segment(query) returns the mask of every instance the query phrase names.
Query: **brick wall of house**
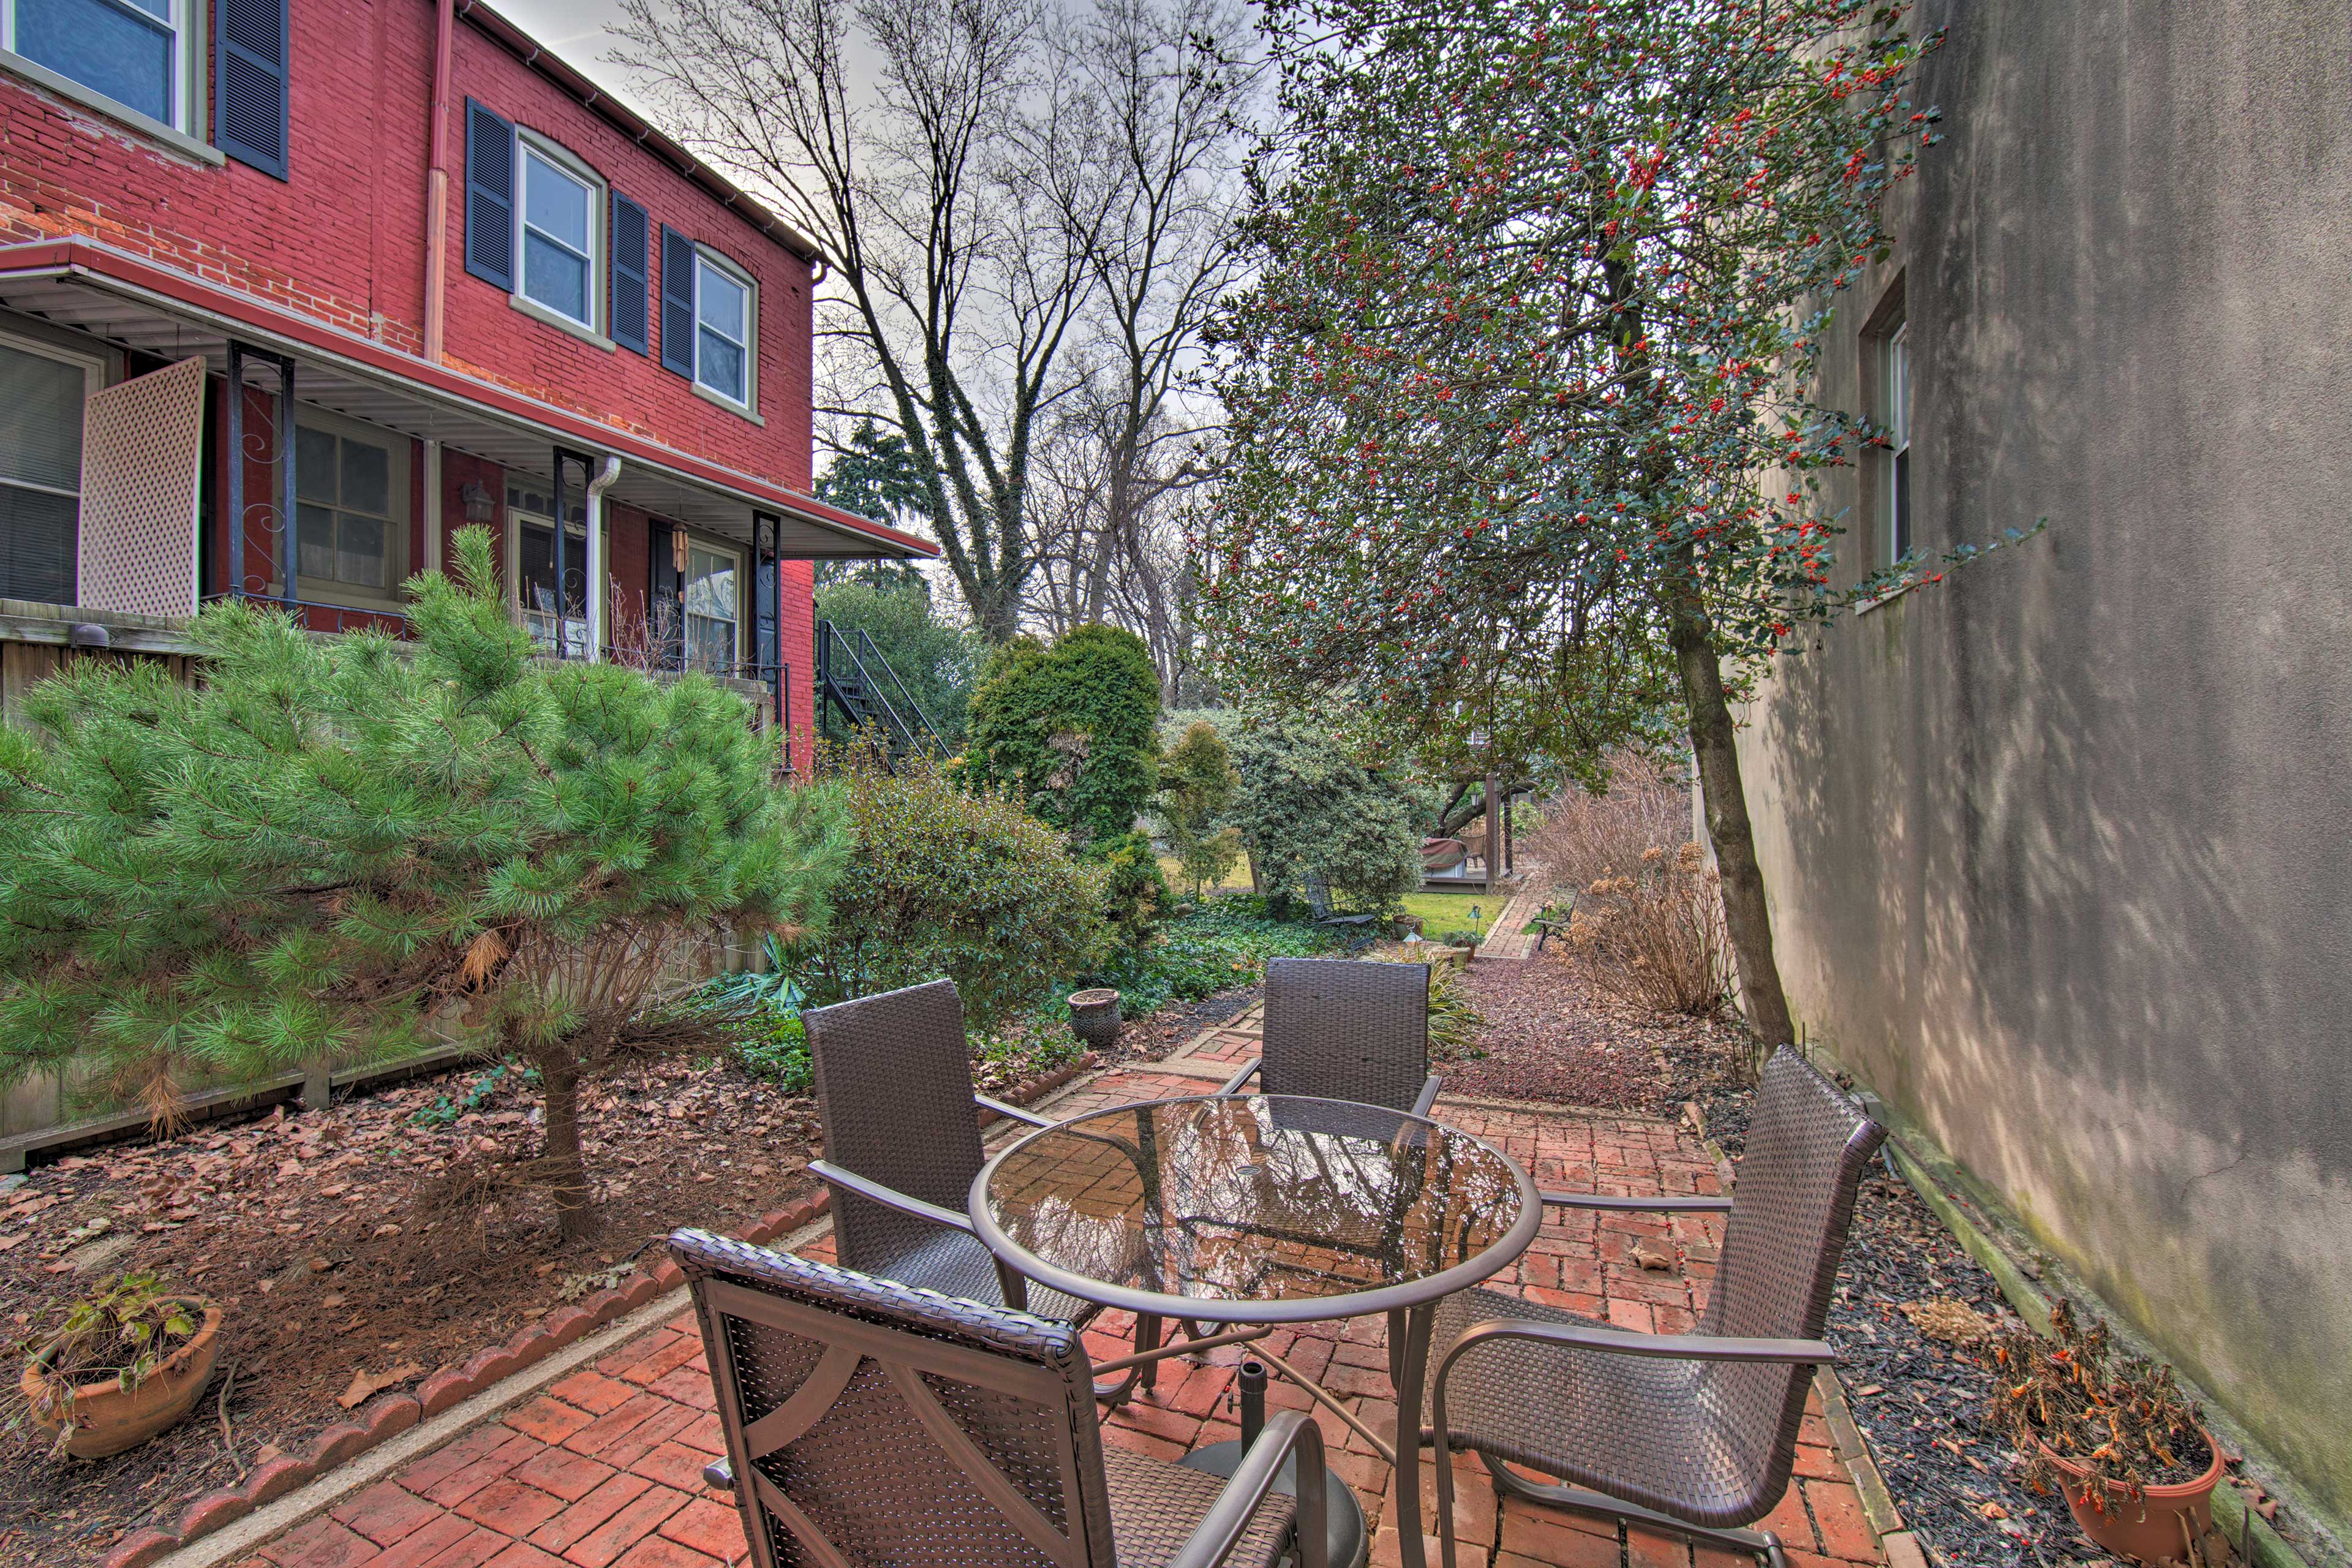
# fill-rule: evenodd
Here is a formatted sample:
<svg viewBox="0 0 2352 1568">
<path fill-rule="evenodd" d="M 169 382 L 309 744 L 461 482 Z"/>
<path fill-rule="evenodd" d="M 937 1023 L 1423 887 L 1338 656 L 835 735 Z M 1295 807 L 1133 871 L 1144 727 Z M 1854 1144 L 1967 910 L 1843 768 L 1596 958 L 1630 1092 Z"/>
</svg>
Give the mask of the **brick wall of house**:
<svg viewBox="0 0 2352 1568">
<path fill-rule="evenodd" d="M 811 266 L 479 29 L 460 20 L 454 33 L 446 149 L 449 167 L 445 354 L 449 366 L 693 455 L 799 490 L 812 484 Z M 0 243 L 82 235 L 413 353 L 422 352 L 435 7 L 431 0 L 307 0 L 292 8 L 289 178 L 282 182 L 233 159 L 217 167 L 13 75 L 0 72 Z M 659 228 L 655 228 L 651 354 L 600 347 L 514 309 L 506 292 L 465 272 L 465 100 L 557 142 L 664 224 L 725 255 L 757 281 L 757 422 L 707 400 L 658 362 Z M 810 669 L 808 567 L 783 572 L 784 658 L 794 666 L 797 707 Z M 453 449 L 444 454 L 442 513 L 450 530 L 462 525 L 462 488 L 470 479 L 504 502 L 503 470 Z M 643 513 L 613 527 L 612 581 L 641 593 L 646 580 Z M 413 452 L 414 564 L 424 563 L 422 463 Z M 271 438 L 267 397 L 248 401 L 250 438 L 266 457 Z M 249 538 L 246 571 L 267 581 L 269 542 Z M 216 493 L 215 563 L 227 551 L 224 475 Z M 270 496 L 268 466 L 248 466 L 248 500 Z"/>
<path fill-rule="evenodd" d="M 460 21 L 455 33 L 448 150 L 451 167 L 446 353 L 452 366 L 732 468 L 804 489 L 811 481 L 809 265 L 475 27 Z M 434 6 L 426 0 L 309 0 L 294 8 L 289 179 L 282 182 L 233 160 L 216 168 L 16 77 L 0 74 L 0 241 L 84 235 L 414 353 L 422 347 Z M 600 348 L 513 309 L 505 292 L 464 272 L 464 100 L 468 97 L 561 143 L 664 223 L 723 253 L 758 281 L 760 425 L 705 400 L 651 356 Z"/>
</svg>

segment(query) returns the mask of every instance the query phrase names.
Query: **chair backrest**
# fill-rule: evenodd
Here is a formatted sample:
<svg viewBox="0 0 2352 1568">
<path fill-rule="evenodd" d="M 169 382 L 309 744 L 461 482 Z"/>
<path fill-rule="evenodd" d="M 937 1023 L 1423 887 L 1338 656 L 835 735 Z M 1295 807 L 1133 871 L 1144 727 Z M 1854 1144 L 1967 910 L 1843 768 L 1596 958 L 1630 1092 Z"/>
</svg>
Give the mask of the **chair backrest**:
<svg viewBox="0 0 2352 1568">
<path fill-rule="evenodd" d="M 960 997 L 952 983 L 944 979 L 803 1013 L 827 1159 L 847 1170 L 919 1199 L 961 1213 L 983 1158 Z M 835 1192 L 834 1208 L 837 1252 L 845 1267 L 887 1274 L 893 1260 L 940 1237 L 937 1226 L 846 1193 Z"/>
<path fill-rule="evenodd" d="M 908 1568 L 1113 1568 L 1115 1557 L 1090 1366 L 1081 1340 L 1069 1325 L 922 1290 L 688 1229 L 670 1237 L 669 1249 L 690 1281 L 754 1568 L 885 1562 Z"/>
<path fill-rule="evenodd" d="M 1861 1177 L 1886 1133 L 1856 1103 L 1793 1051 L 1783 1047 L 1766 1064 L 1752 1111 L 1717 1268 L 1699 1331 L 1712 1335 L 1816 1340 L 1822 1332 Z M 1792 1460 L 1811 1369 L 1759 1363 L 1713 1363 L 1706 1371 L 1741 1470 L 1777 1498 Z"/>
<path fill-rule="evenodd" d="M 1257 1086 L 1265 1093 L 1315 1096 L 1409 1110 L 1415 1104 L 1428 1074 L 1427 1006 L 1428 966 L 1422 963 L 1391 963 L 1370 961 L 1275 958 L 1266 969 L 1263 1057 Z"/>
</svg>

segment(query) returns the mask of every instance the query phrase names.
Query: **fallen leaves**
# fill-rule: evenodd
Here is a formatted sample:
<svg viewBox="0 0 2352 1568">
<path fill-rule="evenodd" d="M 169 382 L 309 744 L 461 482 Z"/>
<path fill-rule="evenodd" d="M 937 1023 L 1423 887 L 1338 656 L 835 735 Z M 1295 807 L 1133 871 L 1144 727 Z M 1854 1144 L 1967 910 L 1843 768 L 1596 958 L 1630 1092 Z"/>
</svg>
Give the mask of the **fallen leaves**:
<svg viewBox="0 0 2352 1568">
<path fill-rule="evenodd" d="M 372 1373 L 363 1369 L 355 1372 L 349 1384 L 336 1402 L 345 1409 L 352 1409 L 377 1393 L 423 1374 L 424 1368 L 416 1363 L 404 1361 L 382 1373 Z"/>
<path fill-rule="evenodd" d="M 1643 1269 L 1657 1271 L 1672 1271 L 1676 1266 L 1676 1257 L 1672 1247 L 1649 1238 L 1636 1239 L 1631 1250 L 1632 1258 Z"/>
<path fill-rule="evenodd" d="M 1964 1303 L 1948 1299 L 1898 1302 L 1898 1309 L 1926 1338 L 1964 1347 L 1984 1342 L 1995 1334 L 1997 1327 L 1992 1321 Z"/>
</svg>

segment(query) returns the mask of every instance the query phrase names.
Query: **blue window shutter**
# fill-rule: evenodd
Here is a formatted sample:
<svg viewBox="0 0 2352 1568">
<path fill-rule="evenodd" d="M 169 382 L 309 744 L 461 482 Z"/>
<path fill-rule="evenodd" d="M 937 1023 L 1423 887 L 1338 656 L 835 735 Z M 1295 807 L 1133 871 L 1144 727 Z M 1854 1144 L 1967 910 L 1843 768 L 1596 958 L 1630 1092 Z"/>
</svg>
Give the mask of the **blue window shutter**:
<svg viewBox="0 0 2352 1568">
<path fill-rule="evenodd" d="M 648 284 L 650 273 L 648 216 L 645 207 L 614 191 L 611 199 L 611 271 L 610 335 L 614 342 L 641 354 L 648 353 Z"/>
<path fill-rule="evenodd" d="M 695 283 L 695 247 L 692 239 L 662 226 L 662 306 L 660 356 L 664 367 L 691 381 L 695 373 L 696 295 Z"/>
<path fill-rule="evenodd" d="M 515 169 L 514 132 L 510 123 L 468 98 L 467 107 L 465 264 L 467 272 L 509 292 L 514 289 L 514 244 Z"/>
<path fill-rule="evenodd" d="M 289 17 L 289 0 L 216 0 L 215 10 L 215 142 L 226 154 L 281 180 L 288 178 Z"/>
</svg>

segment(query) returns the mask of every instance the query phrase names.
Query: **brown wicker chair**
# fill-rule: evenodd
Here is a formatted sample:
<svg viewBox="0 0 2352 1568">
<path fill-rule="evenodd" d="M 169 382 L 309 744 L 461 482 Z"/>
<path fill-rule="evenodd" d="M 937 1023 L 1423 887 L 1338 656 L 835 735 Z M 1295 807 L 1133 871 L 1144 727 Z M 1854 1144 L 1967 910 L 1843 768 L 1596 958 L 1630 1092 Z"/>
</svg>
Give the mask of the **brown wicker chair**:
<svg viewBox="0 0 2352 1568">
<path fill-rule="evenodd" d="M 916 1288 L 1076 1321 L 1097 1310 L 1092 1305 L 1027 1282 L 993 1258 L 976 1235 L 964 1207 L 971 1184 L 985 1161 L 975 1109 L 982 1107 L 1035 1127 L 1051 1123 L 1026 1110 L 975 1091 L 959 994 L 952 982 L 943 979 L 803 1013 L 826 1154 L 808 1167 L 832 1187 L 836 1251 L 845 1267 Z"/>
<path fill-rule="evenodd" d="M 1299 1412 L 1282 1412 L 1270 1420 L 1230 1481 L 1102 1444 L 1091 1406 L 1089 1363 L 1079 1333 L 1068 1324 L 939 1294 L 690 1230 L 671 1237 L 669 1249 L 690 1280 L 729 1456 L 704 1472 L 710 1484 L 736 1491 L 755 1568 L 1209 1568 L 1226 1563 L 1268 1568 L 1295 1548 L 1302 1568 L 1328 1568 L 1324 1489 L 1308 1486 L 1302 1500 L 1272 1489 L 1284 1461 L 1296 1454 L 1297 1474 L 1320 1475 L 1324 1458 L 1320 1428 Z"/>
<path fill-rule="evenodd" d="M 1263 1093 L 1348 1100 L 1426 1116 L 1439 1091 L 1441 1079 L 1428 1071 L 1428 965 L 1348 960 L 1276 958 L 1266 968 L 1263 1055 L 1230 1078 L 1222 1092 L 1239 1094 L 1254 1074 Z"/>
<path fill-rule="evenodd" d="M 1477 1450 L 1501 1491 L 1680 1533 L 1786 1564 L 1781 1544 L 1771 1533 L 1743 1529 L 1770 1512 L 1787 1489 L 1812 1368 L 1835 1361 L 1821 1336 L 1862 1173 L 1885 1132 L 1794 1052 L 1783 1048 L 1766 1065 L 1733 1197 L 1633 1198 L 1545 1193 L 1545 1204 L 1578 1209 L 1727 1212 L 1727 1231 L 1706 1310 L 1695 1333 L 1654 1335 L 1624 1331 L 1538 1303 L 1474 1289 L 1442 1304 L 1430 1343 L 1446 1346 L 1431 1381 L 1430 1415 L 1440 1450 Z M 1439 1530 L 1445 1568 L 1454 1564 L 1451 1465 L 1441 1459 L 1436 1468 Z M 1507 1461 L 1565 1479 L 1572 1487 L 1533 1484 L 1503 1467 Z"/>
<path fill-rule="evenodd" d="M 978 1238 L 964 1206 L 971 1182 L 985 1161 L 974 1108 L 985 1108 L 1031 1126 L 1051 1125 L 1044 1117 L 975 1091 L 958 992 L 944 979 L 804 1012 L 826 1157 L 808 1166 L 832 1188 L 836 1251 L 844 1266 L 916 1288 L 1082 1323 L 1100 1310 L 1099 1306 L 1029 1282 L 993 1256 Z M 1146 1363 L 1097 1392 L 1106 1399 L 1124 1399 L 1139 1387 L 1155 1387 L 1158 1363 Z M 1160 1322 L 1148 1316 L 1138 1319 L 1137 1348 L 1147 1352 L 1160 1345 Z"/>
</svg>

